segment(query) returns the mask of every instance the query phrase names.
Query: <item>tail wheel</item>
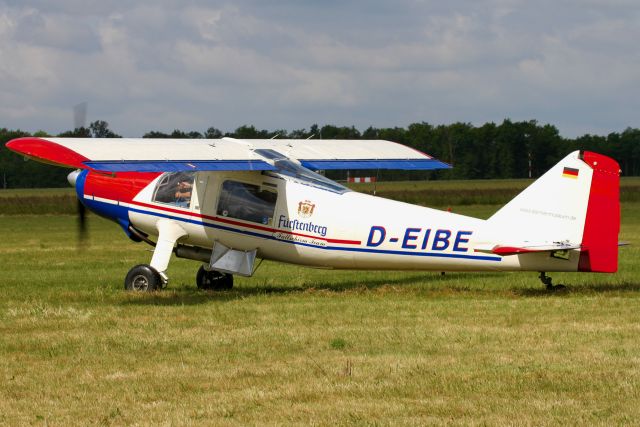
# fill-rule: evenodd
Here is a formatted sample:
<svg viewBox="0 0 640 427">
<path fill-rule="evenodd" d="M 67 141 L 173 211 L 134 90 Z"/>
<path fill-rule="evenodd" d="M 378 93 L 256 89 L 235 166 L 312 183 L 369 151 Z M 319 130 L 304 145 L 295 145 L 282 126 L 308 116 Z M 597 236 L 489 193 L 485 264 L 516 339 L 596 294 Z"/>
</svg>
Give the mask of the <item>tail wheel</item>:
<svg viewBox="0 0 640 427">
<path fill-rule="evenodd" d="M 141 264 L 134 267 L 129 271 L 125 279 L 125 289 L 129 291 L 142 292 L 150 292 L 154 291 L 162 286 L 162 280 L 160 274 L 155 269 L 150 266 L 145 264 Z"/>
<path fill-rule="evenodd" d="M 202 265 L 197 273 L 196 282 L 198 289 L 215 290 L 228 290 L 233 288 L 233 275 L 226 273 L 222 273 L 214 270 L 208 271 Z"/>
</svg>

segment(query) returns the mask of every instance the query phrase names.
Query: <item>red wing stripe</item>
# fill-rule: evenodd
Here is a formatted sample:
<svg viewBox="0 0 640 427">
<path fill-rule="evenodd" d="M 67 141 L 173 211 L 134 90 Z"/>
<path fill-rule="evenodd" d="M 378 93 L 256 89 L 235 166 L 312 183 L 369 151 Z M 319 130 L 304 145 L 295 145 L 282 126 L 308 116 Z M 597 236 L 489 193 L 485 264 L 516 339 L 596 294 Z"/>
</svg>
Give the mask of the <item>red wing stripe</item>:
<svg viewBox="0 0 640 427">
<path fill-rule="evenodd" d="M 253 224 L 249 224 L 227 218 L 198 214 L 194 212 L 185 211 L 177 209 L 145 203 L 136 201 L 132 201 L 131 204 L 154 209 L 161 210 L 183 215 L 206 219 L 217 222 L 259 230 L 271 233 L 284 233 L 293 235 L 303 237 L 326 241 L 330 243 L 354 245 L 360 245 L 361 241 L 337 239 L 327 238 L 297 233 L 286 230 L 277 229 Z"/>
<path fill-rule="evenodd" d="M 32 137 L 19 138 L 14 139 L 7 143 L 6 147 L 16 152 L 42 162 L 81 169 L 87 169 L 87 166 L 82 163 L 89 160 L 89 159 L 74 151 L 61 145 L 42 138 Z"/>
</svg>

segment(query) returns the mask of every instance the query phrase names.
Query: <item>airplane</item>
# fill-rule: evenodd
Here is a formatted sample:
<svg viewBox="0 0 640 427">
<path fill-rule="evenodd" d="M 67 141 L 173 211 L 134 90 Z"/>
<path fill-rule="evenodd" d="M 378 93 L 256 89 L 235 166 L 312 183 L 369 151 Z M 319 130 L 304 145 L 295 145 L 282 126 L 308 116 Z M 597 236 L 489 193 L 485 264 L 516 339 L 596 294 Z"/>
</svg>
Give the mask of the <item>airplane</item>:
<svg viewBox="0 0 640 427">
<path fill-rule="evenodd" d="M 546 272 L 617 272 L 618 262 L 618 237 L 620 225 L 619 185 L 620 167 L 614 159 L 589 151 L 573 151 L 488 219 L 479 219 L 355 192 L 316 171 L 371 169 L 433 170 L 451 166 L 413 148 L 384 140 L 212 139 L 122 139 L 27 137 L 10 140 L 5 146 L 27 158 L 73 169 L 68 178 L 82 204 L 95 213 L 116 222 L 132 241 L 147 243 L 155 247 L 149 264 L 134 265 L 125 277 L 125 289 L 132 291 L 153 291 L 167 286 L 171 255 L 201 262 L 195 278 L 199 289 L 222 290 L 232 289 L 234 275 L 251 277 L 263 259 L 328 269 L 455 271 L 535 271 L 549 290 L 557 289 Z"/>
</svg>

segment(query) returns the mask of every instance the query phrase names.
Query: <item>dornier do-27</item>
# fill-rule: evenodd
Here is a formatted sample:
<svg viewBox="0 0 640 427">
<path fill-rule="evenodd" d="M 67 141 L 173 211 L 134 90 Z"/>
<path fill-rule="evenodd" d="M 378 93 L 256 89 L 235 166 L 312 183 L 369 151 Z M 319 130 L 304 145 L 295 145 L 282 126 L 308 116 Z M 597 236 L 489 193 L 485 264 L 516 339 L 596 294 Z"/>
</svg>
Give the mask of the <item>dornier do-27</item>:
<svg viewBox="0 0 640 427">
<path fill-rule="evenodd" d="M 426 170 L 450 167 L 424 153 L 393 142 L 381 140 L 243 140 L 228 138 L 212 140 L 49 138 L 24 137 L 10 141 L 6 147 L 22 155 L 43 162 L 75 169 L 68 175 L 80 201 L 93 212 L 117 222 L 132 240 L 147 242 L 155 247 L 149 264 L 134 266 L 125 277 L 126 290 L 149 291 L 167 286 L 168 268 L 172 254 L 201 262 L 195 279 L 199 289 L 230 289 L 233 284 L 233 275 L 252 276 L 258 260 L 264 259 L 315 267 L 342 269 L 448 271 L 537 271 L 547 287 L 554 287 L 544 272 L 561 271 L 610 272 L 617 271 L 619 219 L 619 165 L 609 157 L 586 151 L 576 151 L 567 156 L 487 220 L 479 219 L 354 192 L 314 171 L 341 169 L 391 169 Z"/>
</svg>

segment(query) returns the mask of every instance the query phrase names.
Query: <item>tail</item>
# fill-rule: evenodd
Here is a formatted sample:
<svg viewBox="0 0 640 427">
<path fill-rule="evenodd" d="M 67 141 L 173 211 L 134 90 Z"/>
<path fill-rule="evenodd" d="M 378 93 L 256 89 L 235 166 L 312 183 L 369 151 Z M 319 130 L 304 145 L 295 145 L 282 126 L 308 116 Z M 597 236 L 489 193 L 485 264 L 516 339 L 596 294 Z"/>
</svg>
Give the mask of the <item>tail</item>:
<svg viewBox="0 0 640 427">
<path fill-rule="evenodd" d="M 586 151 L 577 151 L 570 154 L 487 220 L 487 226 L 494 238 L 501 242 L 492 251 L 504 255 L 529 252 L 556 251 L 564 249 L 580 249 L 577 271 L 616 272 L 618 262 L 618 237 L 620 225 L 619 186 L 620 167 L 616 161 L 603 155 Z"/>
</svg>

